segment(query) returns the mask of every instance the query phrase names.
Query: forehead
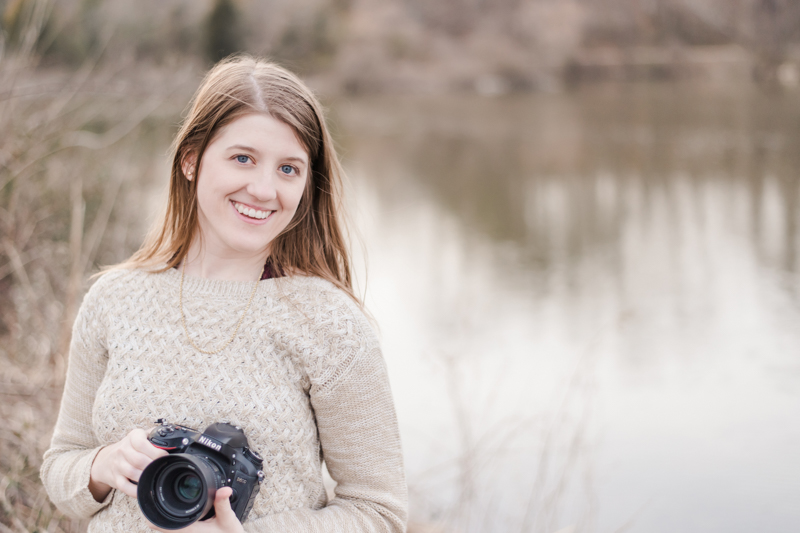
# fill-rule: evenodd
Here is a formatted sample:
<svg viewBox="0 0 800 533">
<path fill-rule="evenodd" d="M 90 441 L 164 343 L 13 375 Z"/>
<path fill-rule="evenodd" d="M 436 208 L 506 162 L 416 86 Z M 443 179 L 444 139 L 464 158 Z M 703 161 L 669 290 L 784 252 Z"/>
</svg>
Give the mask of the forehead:
<svg viewBox="0 0 800 533">
<path fill-rule="evenodd" d="M 214 138 L 209 146 L 224 150 L 232 146 L 248 146 L 258 151 L 269 152 L 280 152 L 281 155 L 308 159 L 308 151 L 300 141 L 295 130 L 284 122 L 266 113 L 252 113 L 237 118 L 222 128 Z"/>
</svg>

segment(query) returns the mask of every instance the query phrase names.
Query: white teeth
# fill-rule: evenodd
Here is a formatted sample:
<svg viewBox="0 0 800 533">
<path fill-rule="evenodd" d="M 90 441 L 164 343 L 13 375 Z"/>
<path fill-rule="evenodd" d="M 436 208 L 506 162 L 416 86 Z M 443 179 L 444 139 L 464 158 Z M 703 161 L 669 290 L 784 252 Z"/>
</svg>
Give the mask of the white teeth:
<svg viewBox="0 0 800 533">
<path fill-rule="evenodd" d="M 234 202 L 234 206 L 239 213 L 249 217 L 259 219 L 263 219 L 267 218 L 272 211 L 265 211 L 257 210 L 253 208 L 249 208 L 241 204 Z"/>
</svg>

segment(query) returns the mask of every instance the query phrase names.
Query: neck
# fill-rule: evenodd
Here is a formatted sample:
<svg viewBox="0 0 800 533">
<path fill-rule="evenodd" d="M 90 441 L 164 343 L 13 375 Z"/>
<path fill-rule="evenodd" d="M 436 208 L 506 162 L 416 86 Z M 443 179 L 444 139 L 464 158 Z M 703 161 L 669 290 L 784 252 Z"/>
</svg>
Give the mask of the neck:
<svg viewBox="0 0 800 533">
<path fill-rule="evenodd" d="M 207 279 L 229 281 L 255 281 L 260 279 L 268 254 L 261 254 L 236 257 L 221 257 L 210 253 L 194 242 L 179 268 L 184 269 L 186 275 Z"/>
</svg>

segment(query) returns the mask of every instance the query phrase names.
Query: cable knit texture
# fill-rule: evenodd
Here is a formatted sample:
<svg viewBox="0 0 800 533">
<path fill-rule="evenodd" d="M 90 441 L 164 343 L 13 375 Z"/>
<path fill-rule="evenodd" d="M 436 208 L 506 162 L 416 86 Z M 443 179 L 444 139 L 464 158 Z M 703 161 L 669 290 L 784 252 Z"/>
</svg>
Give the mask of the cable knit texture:
<svg viewBox="0 0 800 533">
<path fill-rule="evenodd" d="M 158 418 L 200 430 L 222 420 L 243 427 L 252 447 L 263 456 L 265 479 L 244 528 L 251 532 L 400 532 L 405 530 L 407 497 L 397 423 L 386 371 L 374 331 L 357 305 L 331 283 L 317 278 L 298 276 L 260 281 L 253 303 L 232 343 L 219 354 L 205 355 L 195 350 L 184 336 L 178 306 L 180 273 L 172 269 L 159 275 L 136 270 L 113 271 L 102 276 L 87 293 L 74 326 L 67 377 L 57 425 L 42 467 L 42 480 L 53 502 L 66 514 L 90 519 L 89 533 L 149 531 L 135 499 L 113 490 L 104 502 L 95 502 L 88 489 L 91 462 L 101 447 L 118 441 L 134 428 L 150 429 Z M 197 345 L 211 351 L 226 342 L 247 303 L 253 283 L 206 280 L 187 276 L 184 283 L 184 307 L 187 329 Z M 336 497 L 328 501 L 322 478 L 322 458 L 336 483 Z"/>
</svg>

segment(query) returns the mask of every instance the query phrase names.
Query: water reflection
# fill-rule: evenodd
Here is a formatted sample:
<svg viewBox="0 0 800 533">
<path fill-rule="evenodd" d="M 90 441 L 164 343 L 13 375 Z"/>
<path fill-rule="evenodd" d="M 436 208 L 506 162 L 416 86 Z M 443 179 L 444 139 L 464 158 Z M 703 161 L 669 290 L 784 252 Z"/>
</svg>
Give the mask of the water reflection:
<svg viewBox="0 0 800 533">
<path fill-rule="evenodd" d="M 796 148 L 800 102 L 795 95 L 765 95 L 745 90 L 735 93 L 704 92 L 697 88 L 640 87 L 564 95 L 551 95 L 495 101 L 455 99 L 430 101 L 371 102 L 345 106 L 351 128 L 370 133 L 370 144 L 359 143 L 359 161 L 364 157 L 381 162 L 380 168 L 401 163 L 409 176 L 418 178 L 440 203 L 494 240 L 516 240 L 534 258 L 546 265 L 554 245 L 565 244 L 572 258 L 612 238 L 619 225 L 619 197 L 633 182 L 641 187 L 639 201 L 647 205 L 654 195 L 671 193 L 675 176 L 687 176 L 698 182 L 718 180 L 746 183 L 751 195 L 752 222 L 756 237 L 763 218 L 765 188 L 776 186 L 786 227 L 782 266 L 796 264 L 796 208 L 800 152 Z M 388 192 L 402 188 L 405 175 L 398 181 L 382 181 Z M 557 210 L 562 202 L 571 215 L 564 221 Z M 565 240 L 551 241 L 555 230 L 561 231 Z M 564 198 L 548 198 L 548 194 L 564 194 Z"/>
<path fill-rule="evenodd" d="M 798 307 L 800 276 L 797 247 L 800 98 L 790 94 L 765 95 L 752 90 L 670 86 L 630 86 L 492 100 L 475 98 L 364 100 L 336 103 L 335 116 L 369 254 L 369 305 L 380 323 L 399 408 L 416 520 L 441 523 L 454 531 L 723 531 L 787 530 L 800 519 L 796 501 L 800 493 L 800 431 L 794 422 L 800 414 Z"/>
</svg>

